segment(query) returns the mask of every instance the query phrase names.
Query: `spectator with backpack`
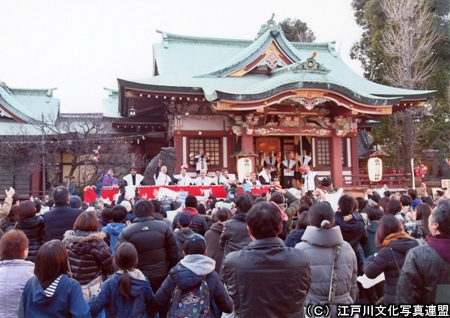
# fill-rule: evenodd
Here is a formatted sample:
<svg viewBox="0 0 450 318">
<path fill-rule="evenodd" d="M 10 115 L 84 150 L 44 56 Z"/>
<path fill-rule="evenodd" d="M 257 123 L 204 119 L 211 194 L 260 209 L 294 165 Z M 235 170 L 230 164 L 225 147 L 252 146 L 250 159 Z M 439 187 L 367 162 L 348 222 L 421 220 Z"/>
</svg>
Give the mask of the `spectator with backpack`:
<svg viewBox="0 0 450 318">
<path fill-rule="evenodd" d="M 183 250 L 185 257 L 170 271 L 168 276 L 159 289 L 156 294 L 156 299 L 163 305 L 167 305 L 170 301 L 169 317 L 216 317 L 213 310 L 213 300 L 221 311 L 228 313 L 232 312 L 233 307 L 233 303 L 215 270 L 215 261 L 206 256 L 206 243 L 204 238 L 198 234 L 193 234 L 184 243 Z"/>
<path fill-rule="evenodd" d="M 154 305 L 154 295 L 148 280 L 142 272 L 136 268 L 138 261 L 138 255 L 136 249 L 132 243 L 124 242 L 119 245 L 114 256 L 114 263 L 118 270 L 111 278 L 104 282 L 99 293 L 95 295 L 89 300 L 89 304 L 92 317 L 96 317 L 104 308 L 107 317 L 143 317 Z"/>
</svg>

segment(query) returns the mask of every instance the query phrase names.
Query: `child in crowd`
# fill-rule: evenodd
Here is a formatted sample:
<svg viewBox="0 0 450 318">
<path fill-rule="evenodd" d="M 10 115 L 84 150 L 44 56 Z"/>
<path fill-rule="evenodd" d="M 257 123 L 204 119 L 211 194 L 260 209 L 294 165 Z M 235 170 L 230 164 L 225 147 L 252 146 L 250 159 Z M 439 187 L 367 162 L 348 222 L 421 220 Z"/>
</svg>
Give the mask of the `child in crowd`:
<svg viewBox="0 0 450 318">
<path fill-rule="evenodd" d="M 178 219 L 178 223 L 179 223 L 181 229 L 177 231 L 175 231 L 177 240 L 179 247 L 180 251 L 183 249 L 184 243 L 188 237 L 195 233 L 189 228 L 191 224 L 192 220 L 190 215 L 186 212 L 181 212 L 179 215 Z"/>
<path fill-rule="evenodd" d="M 176 286 L 182 291 L 191 290 L 203 286 L 204 279 L 209 290 L 209 307 L 210 317 L 216 317 L 213 309 L 213 300 L 221 312 L 231 313 L 233 308 L 233 303 L 218 275 L 215 271 L 215 261 L 206 256 L 206 243 L 204 237 L 198 234 L 193 234 L 184 242 L 183 251 L 185 257 L 171 270 L 156 294 L 156 298 L 161 305 L 167 305 L 171 300 Z M 182 298 L 179 305 L 181 307 L 190 304 L 184 304 Z"/>
<path fill-rule="evenodd" d="M 113 256 L 114 254 L 115 246 L 119 235 L 126 226 L 122 222 L 127 215 L 127 210 L 123 205 L 118 205 L 113 207 L 110 215 L 113 223 L 110 223 L 106 226 L 102 228 L 102 232 L 106 233 L 109 236 L 110 248 Z"/>
<path fill-rule="evenodd" d="M 98 295 L 95 295 L 90 299 L 89 304 L 92 317 L 96 317 L 96 315 L 100 313 L 102 309 L 105 309 L 107 317 L 141 317 L 150 312 L 155 300 L 150 284 L 148 280 L 141 271 L 135 268 L 138 263 L 138 257 L 137 252 L 133 244 L 125 242 L 118 246 L 114 255 L 114 264 L 119 269 L 111 278 L 104 282 Z"/>
</svg>

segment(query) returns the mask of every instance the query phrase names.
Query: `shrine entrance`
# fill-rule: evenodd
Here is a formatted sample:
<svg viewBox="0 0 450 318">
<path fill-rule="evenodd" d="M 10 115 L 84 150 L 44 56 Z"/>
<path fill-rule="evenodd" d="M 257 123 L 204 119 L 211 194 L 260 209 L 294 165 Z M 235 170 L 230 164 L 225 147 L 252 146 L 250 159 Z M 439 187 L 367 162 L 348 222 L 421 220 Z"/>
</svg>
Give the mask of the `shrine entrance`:
<svg viewBox="0 0 450 318">
<path fill-rule="evenodd" d="M 277 157 L 277 165 L 286 158 L 286 154 L 290 152 L 293 154 L 293 158 L 295 158 L 295 154 L 301 155 L 300 146 L 299 142 L 300 138 L 297 136 L 273 136 L 269 137 L 254 137 L 254 147 L 255 151 L 258 155 L 256 165 L 256 171 L 261 171 L 264 165 L 264 158 L 267 156 L 272 155 Z M 311 138 L 307 136 L 302 136 L 302 149 L 307 151 L 307 155 L 311 155 L 312 146 L 311 145 Z"/>
</svg>

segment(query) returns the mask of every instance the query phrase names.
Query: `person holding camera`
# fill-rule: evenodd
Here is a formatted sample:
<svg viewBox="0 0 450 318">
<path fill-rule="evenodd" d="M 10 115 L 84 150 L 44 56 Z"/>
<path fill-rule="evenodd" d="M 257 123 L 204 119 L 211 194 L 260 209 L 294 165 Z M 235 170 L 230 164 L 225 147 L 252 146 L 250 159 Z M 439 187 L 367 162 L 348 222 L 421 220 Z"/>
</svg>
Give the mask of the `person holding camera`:
<svg viewBox="0 0 450 318">
<path fill-rule="evenodd" d="M 199 154 L 194 157 L 196 166 L 196 170 L 197 174 L 200 174 L 200 172 L 202 169 L 206 169 L 204 170 L 208 171 L 208 164 L 210 161 L 208 157 L 205 154 L 203 149 L 199 149 Z"/>
</svg>

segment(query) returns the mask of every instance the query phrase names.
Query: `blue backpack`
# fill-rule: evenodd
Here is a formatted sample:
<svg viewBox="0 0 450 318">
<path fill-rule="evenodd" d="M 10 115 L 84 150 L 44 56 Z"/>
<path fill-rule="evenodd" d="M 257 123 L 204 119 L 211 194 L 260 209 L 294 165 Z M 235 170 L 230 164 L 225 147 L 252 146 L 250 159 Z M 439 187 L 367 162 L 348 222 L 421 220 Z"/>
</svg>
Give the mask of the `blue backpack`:
<svg viewBox="0 0 450 318">
<path fill-rule="evenodd" d="M 191 288 L 185 290 L 181 290 L 177 285 L 172 293 L 172 297 L 170 303 L 170 308 L 168 317 L 173 318 L 198 317 L 199 318 L 211 318 L 210 309 L 210 305 L 209 288 L 204 278 L 200 284 Z"/>
</svg>

